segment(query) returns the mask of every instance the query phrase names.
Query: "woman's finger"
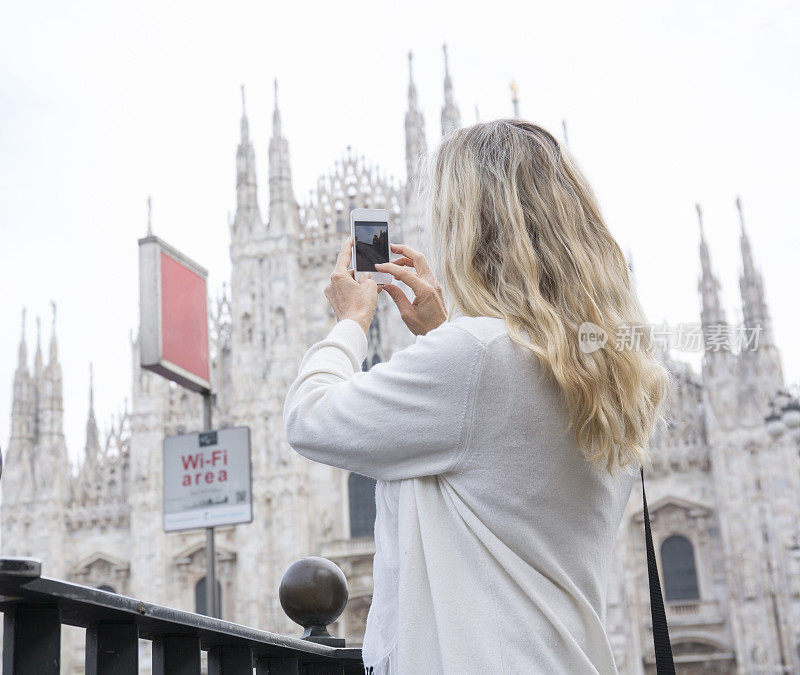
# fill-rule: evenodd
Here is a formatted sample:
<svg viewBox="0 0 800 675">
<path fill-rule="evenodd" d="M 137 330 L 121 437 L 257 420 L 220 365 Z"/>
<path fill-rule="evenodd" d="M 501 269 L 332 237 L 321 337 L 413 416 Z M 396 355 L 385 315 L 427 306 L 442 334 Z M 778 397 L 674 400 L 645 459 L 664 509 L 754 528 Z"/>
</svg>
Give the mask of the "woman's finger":
<svg viewBox="0 0 800 675">
<path fill-rule="evenodd" d="M 390 261 L 391 262 L 398 265 L 405 266 L 414 267 L 413 261 L 407 257 L 403 256 Z"/>
<path fill-rule="evenodd" d="M 413 260 L 414 260 L 420 257 L 424 258 L 422 253 L 414 249 L 409 246 L 402 244 L 393 243 L 391 246 L 392 251 L 399 253 Z"/>
<path fill-rule="evenodd" d="M 428 283 L 420 278 L 414 269 L 392 263 L 380 263 L 375 265 L 376 270 L 390 274 L 407 285 L 418 295 L 432 288 Z"/>
<path fill-rule="evenodd" d="M 337 257 L 336 266 L 335 264 L 334 273 L 339 272 L 346 273 L 348 269 L 352 256 L 352 246 L 353 242 L 352 237 L 348 237 L 344 242 Z"/>
<path fill-rule="evenodd" d="M 379 271 L 388 272 L 392 273 L 391 270 L 392 269 L 402 268 L 402 272 L 399 273 L 414 275 L 415 276 L 419 276 L 417 270 L 410 263 L 403 263 L 395 261 L 392 261 L 388 263 L 376 263 L 376 270 Z M 395 267 L 382 267 L 387 265 Z"/>
<path fill-rule="evenodd" d="M 410 247 L 403 244 L 391 244 L 392 251 L 402 254 L 405 258 L 410 260 L 420 276 L 428 280 L 432 285 L 434 282 L 434 277 L 425 257 L 422 253 Z"/>
<path fill-rule="evenodd" d="M 402 317 L 406 316 L 408 312 L 412 310 L 412 305 L 403 291 L 398 287 L 392 284 L 385 284 L 383 288 L 390 296 L 394 301 L 398 307 L 399 310 Z"/>
</svg>

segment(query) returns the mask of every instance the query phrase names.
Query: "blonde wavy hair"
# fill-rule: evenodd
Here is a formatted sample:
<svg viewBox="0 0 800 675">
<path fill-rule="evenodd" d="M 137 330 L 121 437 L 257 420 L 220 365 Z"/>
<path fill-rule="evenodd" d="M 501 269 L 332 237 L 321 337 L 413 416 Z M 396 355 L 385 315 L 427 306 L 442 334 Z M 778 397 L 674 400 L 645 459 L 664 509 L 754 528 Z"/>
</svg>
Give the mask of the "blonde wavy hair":
<svg viewBox="0 0 800 675">
<path fill-rule="evenodd" d="M 505 318 L 511 339 L 535 354 L 559 384 L 567 404 L 577 444 L 588 459 L 614 473 L 617 467 L 646 462 L 648 441 L 660 419 L 669 384 L 668 373 L 654 356 L 652 340 L 623 254 L 605 224 L 594 193 L 569 152 L 544 129 L 519 119 L 501 119 L 456 130 L 444 138 L 430 159 L 425 187 L 434 264 L 451 301 L 451 316 L 455 306 L 466 316 L 489 316 Z M 598 325 L 611 340 L 605 347 L 586 354 L 579 346 L 579 328 L 585 321 Z M 641 338 L 634 348 L 616 349 L 610 344 L 623 326 Z"/>
</svg>

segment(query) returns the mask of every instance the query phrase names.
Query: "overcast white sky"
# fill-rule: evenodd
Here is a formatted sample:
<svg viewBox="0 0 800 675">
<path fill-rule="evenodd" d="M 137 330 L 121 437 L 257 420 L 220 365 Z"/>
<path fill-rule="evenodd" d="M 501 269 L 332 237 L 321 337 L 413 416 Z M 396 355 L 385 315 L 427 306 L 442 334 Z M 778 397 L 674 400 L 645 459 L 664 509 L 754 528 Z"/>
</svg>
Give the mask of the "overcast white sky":
<svg viewBox="0 0 800 675">
<path fill-rule="evenodd" d="M 510 113 L 509 81 L 518 80 L 522 114 L 559 134 L 562 117 L 568 120 L 570 145 L 597 190 L 610 226 L 625 250 L 631 250 L 643 301 L 651 321 L 697 322 L 698 232 L 693 203 L 703 202 L 708 236 L 730 318 L 738 319 L 738 223 L 733 199 L 742 194 L 757 262 L 762 270 L 788 381 L 800 379 L 800 318 L 797 311 L 798 187 L 800 180 L 800 5 L 786 0 L 642 2 L 402 2 L 292 3 L 104 2 L 6 2 L 0 27 L 0 317 L 0 445 L 7 446 L 21 308 L 27 307 L 31 356 L 36 314 L 42 315 L 45 354 L 50 334 L 50 299 L 58 303 L 58 337 L 63 368 L 67 443 L 73 456 L 83 449 L 89 361 L 95 361 L 96 409 L 102 426 L 131 390 L 130 332 L 138 323 L 137 239 L 146 231 L 146 196 L 152 194 L 154 231 L 208 268 L 213 292 L 229 275 L 227 213 L 235 206 L 235 156 L 241 108 L 238 85 L 245 82 L 252 137 L 255 141 L 262 205 L 267 197 L 265 181 L 273 77 L 280 79 L 280 102 L 299 200 L 349 144 L 397 176 L 404 174 L 403 118 L 407 92 L 406 51 L 414 50 L 417 85 L 431 140 L 438 137 L 442 87 L 441 42 L 448 41 L 456 97 L 465 123 L 474 121 L 476 103 L 483 119 Z"/>
</svg>

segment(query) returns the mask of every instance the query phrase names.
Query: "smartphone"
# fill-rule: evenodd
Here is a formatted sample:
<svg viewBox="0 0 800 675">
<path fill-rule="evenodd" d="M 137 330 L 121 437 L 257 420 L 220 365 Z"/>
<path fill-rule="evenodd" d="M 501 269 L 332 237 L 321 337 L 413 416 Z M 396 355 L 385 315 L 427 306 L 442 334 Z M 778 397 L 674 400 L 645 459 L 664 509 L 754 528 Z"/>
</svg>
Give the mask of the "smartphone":
<svg viewBox="0 0 800 675">
<path fill-rule="evenodd" d="M 390 249 L 389 242 L 389 212 L 385 209 L 353 209 L 350 214 L 351 234 L 353 238 L 352 261 L 355 280 L 358 281 L 363 274 L 369 272 L 372 279 L 379 285 L 391 283 L 393 279 L 391 274 L 376 271 L 375 264 L 389 262 Z"/>
</svg>

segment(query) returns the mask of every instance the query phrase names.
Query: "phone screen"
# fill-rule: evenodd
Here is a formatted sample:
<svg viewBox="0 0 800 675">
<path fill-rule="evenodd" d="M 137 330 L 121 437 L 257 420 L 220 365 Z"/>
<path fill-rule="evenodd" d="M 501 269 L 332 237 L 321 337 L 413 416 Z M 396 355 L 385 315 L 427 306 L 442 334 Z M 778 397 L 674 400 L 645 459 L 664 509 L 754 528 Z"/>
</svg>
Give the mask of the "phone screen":
<svg viewBox="0 0 800 675">
<path fill-rule="evenodd" d="M 389 262 L 388 223 L 379 221 L 354 221 L 356 260 L 355 270 L 371 272 L 376 271 L 375 264 Z"/>
</svg>

